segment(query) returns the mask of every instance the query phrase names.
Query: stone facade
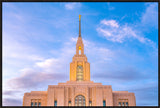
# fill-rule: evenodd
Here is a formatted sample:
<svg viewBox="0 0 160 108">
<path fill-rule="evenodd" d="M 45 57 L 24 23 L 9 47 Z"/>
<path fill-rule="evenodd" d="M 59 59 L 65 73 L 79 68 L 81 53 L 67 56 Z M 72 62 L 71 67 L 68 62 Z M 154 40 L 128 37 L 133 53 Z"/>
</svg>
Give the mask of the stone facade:
<svg viewBox="0 0 160 108">
<path fill-rule="evenodd" d="M 85 54 L 84 53 L 84 46 L 83 41 L 81 35 L 81 16 L 79 16 L 79 35 L 76 46 L 76 53 L 73 57 L 72 61 L 70 64 L 70 80 L 65 83 L 60 83 L 57 85 L 49 85 L 47 91 L 32 91 L 29 93 L 25 93 L 23 99 L 23 106 L 136 106 L 136 101 L 134 93 L 130 93 L 127 91 L 112 91 L 112 89 L 111 85 L 103 85 L 100 83 L 95 83 L 92 81 L 90 81 L 90 64 L 87 60 L 87 58 Z"/>
</svg>

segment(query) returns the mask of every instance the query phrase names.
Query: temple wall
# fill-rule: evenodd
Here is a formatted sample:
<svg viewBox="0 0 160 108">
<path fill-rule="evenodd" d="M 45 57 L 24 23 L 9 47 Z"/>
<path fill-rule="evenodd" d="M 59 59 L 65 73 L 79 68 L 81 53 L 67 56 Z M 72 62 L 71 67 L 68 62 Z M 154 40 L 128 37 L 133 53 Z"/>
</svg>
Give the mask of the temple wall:
<svg viewBox="0 0 160 108">
<path fill-rule="evenodd" d="M 70 81 L 66 83 L 60 83 L 57 85 L 49 85 L 47 91 L 33 91 L 30 93 L 25 93 L 24 97 L 24 101 L 23 105 L 26 106 L 30 106 L 31 104 L 31 99 L 40 99 L 41 101 L 41 106 L 54 106 L 54 101 L 57 101 L 57 106 L 67 106 L 69 105 L 69 101 L 71 101 L 71 105 L 74 106 L 75 106 L 75 97 L 79 95 L 83 95 L 85 98 L 86 106 L 89 106 L 89 101 L 93 102 L 92 103 L 92 106 L 103 106 L 103 100 L 105 100 L 106 104 L 106 106 L 116 106 L 120 105 L 117 103 L 122 102 L 128 102 L 129 107 L 130 106 L 134 106 L 136 105 L 134 93 L 130 93 L 126 91 L 112 91 L 112 89 L 110 85 L 102 85 L 101 83 L 87 82 L 85 81 L 80 83 L 76 82 L 73 81 L 73 82 Z"/>
<path fill-rule="evenodd" d="M 31 106 L 31 101 L 35 102 L 39 102 L 36 100 L 40 100 L 41 104 L 41 106 L 46 106 L 47 104 L 47 91 L 31 91 L 31 93 L 25 93 L 23 99 L 23 106 Z"/>
<path fill-rule="evenodd" d="M 128 106 L 136 106 L 136 101 L 134 93 L 130 93 L 126 91 L 115 91 L 117 92 L 113 91 L 113 105 L 115 106 L 119 106 L 118 103 L 121 102 L 128 102 Z"/>
</svg>

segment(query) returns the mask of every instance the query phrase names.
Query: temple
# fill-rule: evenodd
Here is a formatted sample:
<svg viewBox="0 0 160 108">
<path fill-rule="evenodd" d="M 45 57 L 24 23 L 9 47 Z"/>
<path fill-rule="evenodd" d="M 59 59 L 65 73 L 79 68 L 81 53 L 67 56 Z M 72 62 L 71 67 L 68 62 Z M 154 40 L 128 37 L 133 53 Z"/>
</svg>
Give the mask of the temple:
<svg viewBox="0 0 160 108">
<path fill-rule="evenodd" d="M 136 101 L 134 93 L 131 93 L 127 91 L 112 91 L 112 89 L 111 85 L 103 85 L 100 83 L 96 83 L 92 81 L 90 81 L 90 64 L 87 60 L 87 58 L 85 54 L 84 53 L 84 46 L 81 34 L 81 15 L 79 15 L 79 34 L 78 39 L 76 45 L 76 52 L 70 64 L 70 80 L 65 83 L 58 83 L 58 85 L 49 85 L 47 91 L 32 91 L 29 93 L 25 93 L 23 97 L 23 106 L 136 106 Z"/>
</svg>

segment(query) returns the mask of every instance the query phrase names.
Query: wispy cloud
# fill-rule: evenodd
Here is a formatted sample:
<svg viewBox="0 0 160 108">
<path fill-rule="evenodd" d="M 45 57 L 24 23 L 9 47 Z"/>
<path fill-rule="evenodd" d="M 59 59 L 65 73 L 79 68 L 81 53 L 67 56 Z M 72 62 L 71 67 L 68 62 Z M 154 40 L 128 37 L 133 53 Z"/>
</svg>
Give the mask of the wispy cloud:
<svg viewBox="0 0 160 108">
<path fill-rule="evenodd" d="M 107 26 L 115 27 L 118 28 L 119 26 L 119 24 L 114 20 L 103 20 L 102 19 L 101 24 L 103 24 Z"/>
<path fill-rule="evenodd" d="M 132 39 L 136 39 L 140 42 L 143 43 L 147 43 L 147 42 L 151 43 L 153 42 L 149 39 L 141 36 L 139 35 L 138 35 L 137 31 L 132 29 L 133 28 L 127 25 L 128 24 L 121 25 L 115 20 L 107 20 L 105 19 L 100 21 L 100 25 L 97 29 L 98 33 L 104 37 L 108 40 L 114 42 L 122 43 L 130 39 L 130 38 Z"/>
<path fill-rule="evenodd" d="M 44 68 L 53 68 L 57 70 L 56 68 L 63 68 L 59 65 L 57 65 L 61 63 L 62 62 L 58 59 L 52 58 L 48 58 L 50 59 L 46 59 L 43 61 L 38 62 L 35 64 L 39 67 Z"/>
<path fill-rule="evenodd" d="M 65 8 L 69 10 L 73 10 L 73 9 L 81 7 L 81 4 L 79 3 L 66 3 L 65 6 Z"/>
<path fill-rule="evenodd" d="M 7 86 L 13 88 L 25 89 L 29 88 L 33 88 L 38 87 L 43 85 L 41 84 L 47 84 L 50 82 L 54 83 L 58 83 L 59 79 L 63 79 L 63 81 L 65 81 L 69 78 L 66 77 L 70 75 L 67 72 L 66 74 L 67 70 L 69 72 L 68 68 L 71 61 L 71 54 L 72 56 L 74 52 L 73 48 L 74 46 L 73 44 L 75 43 L 70 43 L 69 41 L 64 43 L 64 47 L 60 49 L 57 53 L 60 56 L 53 58 L 54 57 L 48 58 L 43 58 L 36 56 L 36 55 L 31 58 L 36 59 L 35 61 L 32 61 L 33 65 L 28 68 L 26 67 L 22 69 L 21 69 L 19 73 L 22 73 L 18 76 L 10 79 L 5 83 L 6 85 Z M 64 72 L 64 66 L 65 68 L 66 66 L 65 70 Z M 67 75 L 64 75 L 65 74 Z"/>
<path fill-rule="evenodd" d="M 19 92 L 21 91 L 19 90 L 15 91 L 11 90 L 5 90 L 7 91 L 2 91 L 3 93 L 1 94 L 6 95 L 14 95 Z"/>
<path fill-rule="evenodd" d="M 135 83 L 131 86 L 127 85 L 129 86 L 123 89 L 127 90 L 131 92 L 134 92 L 136 97 L 136 105 L 143 106 L 157 106 L 158 104 L 158 94 L 157 96 L 158 92 L 158 82 L 154 82 L 150 81 L 148 82 L 144 82 L 142 83 L 139 79 L 138 83 L 139 82 L 138 84 Z M 150 103 L 147 102 L 150 101 Z"/>
<path fill-rule="evenodd" d="M 158 3 L 147 3 L 146 6 L 147 6 L 146 10 L 142 15 L 141 19 L 141 23 L 145 26 L 149 26 L 153 27 L 158 28 Z"/>
<path fill-rule="evenodd" d="M 17 99 L 5 98 L 4 98 L 2 102 L 2 106 L 22 106 L 22 100 Z"/>
<path fill-rule="evenodd" d="M 37 70 L 29 69 L 23 69 L 23 71 L 21 75 L 21 76 L 16 77 L 9 80 L 8 81 L 6 85 L 9 86 L 11 87 L 9 88 L 18 89 L 25 89 L 32 88 L 36 88 L 43 85 L 47 84 L 47 82 L 57 82 L 58 79 L 63 79 L 67 77 L 65 76 L 63 76 L 63 75 L 59 73 L 59 74 L 52 72 L 54 73 L 40 72 L 35 71 Z"/>
<path fill-rule="evenodd" d="M 120 82 L 122 83 L 123 82 L 127 82 L 142 80 L 149 78 L 150 78 L 150 75 L 148 75 L 145 73 L 140 72 L 134 68 L 132 67 L 126 67 L 126 68 L 118 70 L 114 69 L 110 70 L 111 71 L 101 72 L 104 74 L 96 73 L 93 75 L 94 79 L 99 78 L 102 80 L 103 78 L 109 80 Z M 118 73 L 120 74 L 117 74 Z"/>
</svg>

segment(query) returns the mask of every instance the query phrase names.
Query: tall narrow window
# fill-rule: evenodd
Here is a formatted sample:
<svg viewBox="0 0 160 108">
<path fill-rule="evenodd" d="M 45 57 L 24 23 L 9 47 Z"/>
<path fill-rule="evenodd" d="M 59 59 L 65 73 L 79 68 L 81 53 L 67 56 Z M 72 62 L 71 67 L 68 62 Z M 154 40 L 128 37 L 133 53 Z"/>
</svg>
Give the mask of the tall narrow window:
<svg viewBox="0 0 160 108">
<path fill-rule="evenodd" d="M 128 106 L 128 99 L 119 99 L 119 101 L 118 105 L 121 106 Z"/>
<path fill-rule="evenodd" d="M 126 102 L 126 106 L 128 106 L 128 102 Z"/>
<path fill-rule="evenodd" d="M 80 65 L 78 65 L 77 68 L 77 81 L 83 81 L 83 67 Z"/>
<path fill-rule="evenodd" d="M 31 102 L 31 106 L 33 106 L 33 102 Z"/>
<path fill-rule="evenodd" d="M 81 55 L 81 46 L 79 46 L 79 55 Z"/>
<path fill-rule="evenodd" d="M 106 102 L 107 101 L 103 100 L 103 106 L 106 106 Z"/>
<path fill-rule="evenodd" d="M 57 101 L 54 101 L 54 106 L 57 106 Z"/>
<path fill-rule="evenodd" d="M 89 101 L 89 106 L 92 106 L 92 101 Z"/>
<path fill-rule="evenodd" d="M 70 104 L 67 105 L 71 106 L 71 101 L 67 102 Z"/>
<path fill-rule="evenodd" d="M 35 102 L 35 106 L 37 106 L 37 102 Z"/>
<path fill-rule="evenodd" d="M 39 101 L 38 106 L 41 106 L 41 102 L 40 103 Z"/>
<path fill-rule="evenodd" d="M 121 106 L 121 102 L 119 102 L 119 106 Z"/>
<path fill-rule="evenodd" d="M 122 102 L 122 106 L 124 106 L 124 102 Z"/>
</svg>

